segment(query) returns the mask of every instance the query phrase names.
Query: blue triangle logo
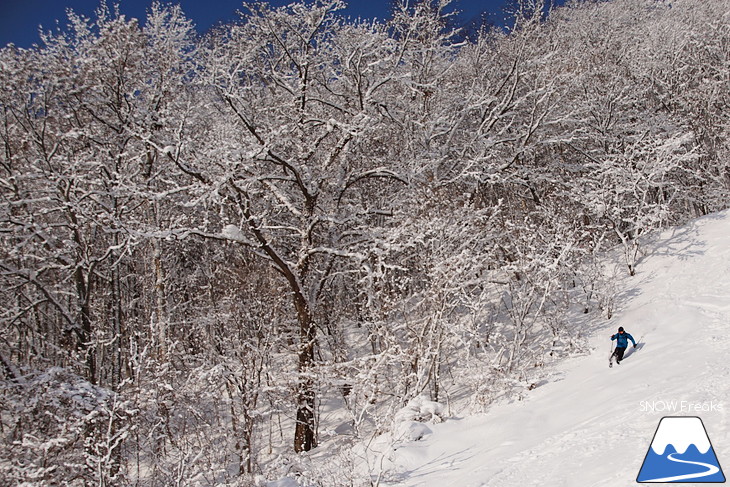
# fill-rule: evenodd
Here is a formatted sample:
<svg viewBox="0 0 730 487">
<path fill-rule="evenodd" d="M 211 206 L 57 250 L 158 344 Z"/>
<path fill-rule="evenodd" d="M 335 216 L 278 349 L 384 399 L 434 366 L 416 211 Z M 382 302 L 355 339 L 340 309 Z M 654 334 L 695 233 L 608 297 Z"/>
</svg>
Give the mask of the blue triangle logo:
<svg viewBox="0 0 730 487">
<path fill-rule="evenodd" d="M 642 483 L 724 483 L 726 480 L 708 436 L 704 425 L 699 417 L 664 417 L 660 421 L 637 478 L 637 482 Z"/>
</svg>

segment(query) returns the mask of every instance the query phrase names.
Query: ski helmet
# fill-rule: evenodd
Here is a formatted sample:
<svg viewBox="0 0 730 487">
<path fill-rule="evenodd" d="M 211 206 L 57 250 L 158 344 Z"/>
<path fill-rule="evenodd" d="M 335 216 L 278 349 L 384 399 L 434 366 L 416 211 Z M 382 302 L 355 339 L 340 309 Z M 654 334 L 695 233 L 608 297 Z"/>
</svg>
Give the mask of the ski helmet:
<svg viewBox="0 0 730 487">
<path fill-rule="evenodd" d="M 624 332 L 624 328 L 623 327 L 619 327 L 618 330 L 618 332 Z"/>
</svg>

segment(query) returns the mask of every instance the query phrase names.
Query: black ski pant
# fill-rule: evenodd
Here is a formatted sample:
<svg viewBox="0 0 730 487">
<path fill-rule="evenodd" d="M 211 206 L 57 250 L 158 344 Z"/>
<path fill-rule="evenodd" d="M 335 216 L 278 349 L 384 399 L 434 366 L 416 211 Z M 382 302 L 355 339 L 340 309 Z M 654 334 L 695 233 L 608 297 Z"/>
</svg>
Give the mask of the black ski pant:
<svg viewBox="0 0 730 487">
<path fill-rule="evenodd" d="M 625 351 L 627 347 L 616 347 L 614 352 L 613 355 L 617 357 L 617 362 L 619 362 L 624 359 L 623 358 Z"/>
</svg>

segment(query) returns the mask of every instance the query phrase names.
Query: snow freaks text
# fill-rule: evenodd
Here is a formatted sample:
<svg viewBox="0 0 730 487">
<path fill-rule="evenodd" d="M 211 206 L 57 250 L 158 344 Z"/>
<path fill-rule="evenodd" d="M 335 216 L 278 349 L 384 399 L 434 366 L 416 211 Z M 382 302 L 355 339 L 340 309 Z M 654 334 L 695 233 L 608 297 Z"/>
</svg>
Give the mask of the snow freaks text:
<svg viewBox="0 0 730 487">
<path fill-rule="evenodd" d="M 724 412 L 724 407 L 723 403 L 712 401 L 707 401 L 701 402 L 682 400 L 657 400 L 653 401 L 640 401 L 640 411 L 651 413 L 657 412 L 662 413 L 684 413 L 717 412 Z"/>
</svg>

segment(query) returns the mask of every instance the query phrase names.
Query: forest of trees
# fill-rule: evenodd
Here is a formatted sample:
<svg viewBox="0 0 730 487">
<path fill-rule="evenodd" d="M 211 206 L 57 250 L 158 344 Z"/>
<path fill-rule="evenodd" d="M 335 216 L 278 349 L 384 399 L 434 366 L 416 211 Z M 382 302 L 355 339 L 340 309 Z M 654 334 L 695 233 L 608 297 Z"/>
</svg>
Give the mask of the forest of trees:
<svg viewBox="0 0 730 487">
<path fill-rule="evenodd" d="M 395 413 L 416 396 L 484 412 L 495 399 L 527 393 L 547 363 L 585 350 L 584 334 L 610 318 L 619 297 L 613 290 L 616 268 L 604 260 L 608 250 L 620 258 L 619 273 L 632 276 L 642 256 L 641 235 L 728 207 L 730 196 L 730 0 L 645 0 L 573 1 L 545 15 L 541 1 L 520 1 L 509 29 L 491 28 L 467 35 L 452 27 L 445 0 L 397 6 L 388 21 L 355 21 L 342 17 L 340 0 L 321 0 L 279 8 L 249 4 L 240 21 L 199 36 L 179 7 L 155 4 L 141 22 L 102 6 L 93 20 L 69 13 L 67 30 L 45 33 L 39 46 L 27 50 L 7 45 L 0 55 L 0 484 L 95 486 L 254 485 L 293 474 L 311 485 L 372 485 L 375 477 L 355 475 L 352 445 L 391 430 Z"/>
</svg>

